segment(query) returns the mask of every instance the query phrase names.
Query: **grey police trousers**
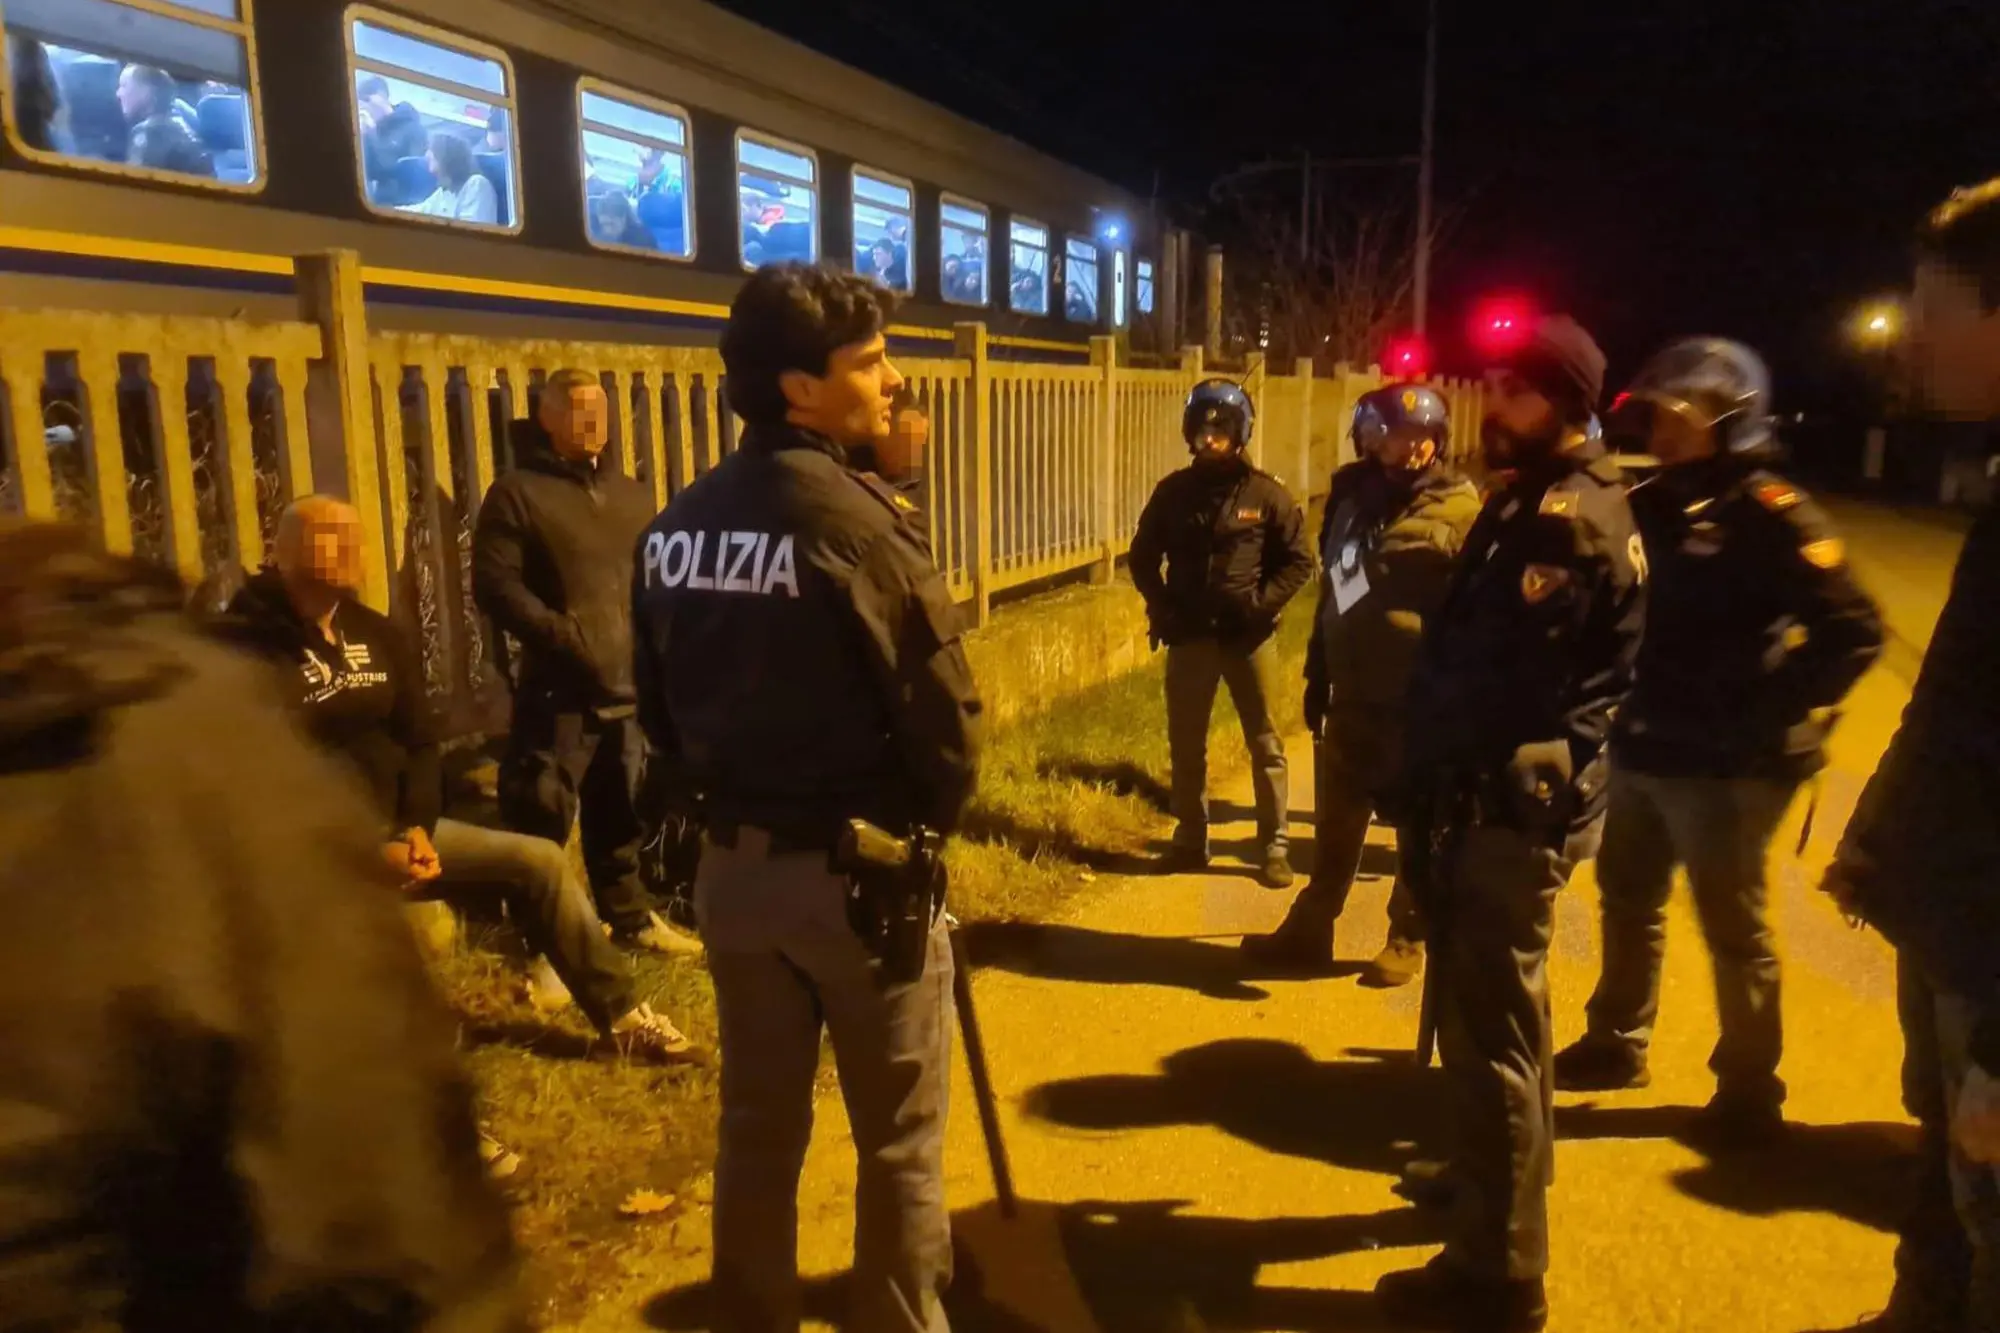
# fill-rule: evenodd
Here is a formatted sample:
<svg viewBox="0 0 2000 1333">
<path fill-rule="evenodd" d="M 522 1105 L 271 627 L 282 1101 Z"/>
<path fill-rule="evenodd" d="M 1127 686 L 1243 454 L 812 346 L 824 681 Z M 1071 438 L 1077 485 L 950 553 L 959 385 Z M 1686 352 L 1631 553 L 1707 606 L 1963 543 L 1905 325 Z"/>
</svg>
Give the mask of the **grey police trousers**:
<svg viewBox="0 0 2000 1333">
<path fill-rule="evenodd" d="M 1341 916 L 1350 895 L 1379 797 L 1400 784 L 1402 716 L 1398 710 L 1374 711 L 1335 708 L 1327 715 L 1325 739 L 1314 747 L 1316 827 L 1313 873 L 1295 900 L 1290 917 L 1315 923 L 1335 921 Z M 1399 834 L 1399 867 L 1388 903 L 1389 942 L 1418 943 L 1425 938 L 1423 922 L 1401 864 L 1403 840 Z"/>
<path fill-rule="evenodd" d="M 1165 674 L 1171 766 L 1171 805 L 1178 824 L 1177 843 L 1205 850 L 1208 820 L 1206 791 L 1208 730 L 1219 683 L 1227 685 L 1250 755 L 1260 841 L 1267 850 L 1287 846 L 1287 770 L 1285 752 L 1268 707 L 1275 686 L 1276 652 L 1268 639 L 1253 650 L 1227 646 L 1214 639 L 1200 639 L 1168 647 Z"/>
<path fill-rule="evenodd" d="M 1724 1100 L 1774 1106 L 1783 1102 L 1786 1088 L 1777 1075 L 1782 1049 L 1779 963 L 1767 917 L 1766 852 L 1796 788 L 1791 784 L 1746 778 L 1659 777 L 1614 767 L 1610 778 L 1604 840 L 1598 859 L 1604 950 L 1604 972 L 1588 1004 L 1588 1031 L 1593 1040 L 1620 1044 L 1643 1057 L 1657 1016 L 1665 943 L 1665 913 L 1675 864 L 1685 864 L 1701 929 L 1712 956 L 1720 1031 L 1710 1062 Z"/>
<path fill-rule="evenodd" d="M 940 1297 L 951 1276 L 951 1249 L 943 1186 L 943 1151 L 953 999 L 951 951 L 942 913 L 931 936 L 924 971 L 914 983 L 883 989 L 846 917 L 846 881 L 829 870 L 825 853 L 771 853 L 767 834 L 745 827 L 732 847 L 706 839 L 695 884 L 696 913 L 714 982 L 720 1021 L 721 1117 L 713 1222 L 716 1333 L 796 1333 L 801 1318 L 797 1255 L 797 1191 L 811 1130 L 813 1089 L 823 1030 L 829 1035 L 858 1156 L 852 1308 L 844 1327 L 856 1333 L 946 1333 Z"/>
</svg>

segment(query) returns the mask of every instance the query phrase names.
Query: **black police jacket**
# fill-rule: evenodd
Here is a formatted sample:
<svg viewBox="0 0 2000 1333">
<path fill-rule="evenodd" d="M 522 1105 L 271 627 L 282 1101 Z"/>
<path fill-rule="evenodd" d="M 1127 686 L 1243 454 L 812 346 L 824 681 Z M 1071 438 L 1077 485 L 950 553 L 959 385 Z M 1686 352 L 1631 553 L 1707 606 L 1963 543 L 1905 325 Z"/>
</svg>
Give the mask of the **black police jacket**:
<svg viewBox="0 0 2000 1333">
<path fill-rule="evenodd" d="M 1836 855 L 1836 869 L 1853 888 L 1861 915 L 1917 963 L 1932 985 L 1968 999 L 1979 1013 L 1972 1053 L 1987 1072 L 2000 1074 L 2000 844 L 2000 587 L 2000 510 L 1989 509 L 1974 525 L 1961 552 L 1951 587 L 1900 726 L 1857 805 Z"/>
<path fill-rule="evenodd" d="M 251 577 L 212 626 L 224 637 L 279 663 L 305 730 L 317 742 L 351 762 L 373 794 L 392 840 L 414 826 L 432 832 L 443 807 L 439 751 L 420 663 L 410 636 L 387 616 L 355 601 L 344 604 L 336 613 L 332 641 L 296 613 L 275 570 L 266 569 Z"/>
<path fill-rule="evenodd" d="M 1128 557 L 1133 582 L 1145 600 L 1155 635 L 1168 645 L 1213 637 L 1233 646 L 1254 647 L 1268 638 L 1282 609 L 1311 577 L 1314 560 L 1305 532 L 1303 514 L 1281 482 L 1240 458 L 1226 464 L 1193 464 L 1169 475 L 1157 485 L 1140 516 Z"/>
<path fill-rule="evenodd" d="M 1520 819 L 1578 826 L 1602 808 L 1603 751 L 1615 711 L 1629 690 L 1644 620 L 1645 559 L 1618 468 L 1593 444 L 1581 442 L 1537 466 L 1523 469 L 1488 500 L 1465 542 L 1463 555 L 1441 608 L 1429 619 L 1406 703 L 1408 760 L 1413 782 L 1434 781 L 1448 774 L 1482 780 L 1497 779 Z"/>
<path fill-rule="evenodd" d="M 1391 723 L 1401 708 L 1426 619 L 1443 600 L 1457 555 L 1481 507 L 1475 487 L 1449 467 L 1439 463 L 1414 478 L 1395 477 L 1370 460 L 1344 466 L 1333 474 L 1320 539 L 1322 576 L 1315 624 L 1304 665 L 1308 688 L 1338 709 L 1388 709 Z"/>
<path fill-rule="evenodd" d="M 482 502 L 474 535 L 473 584 L 477 607 L 522 645 L 518 699 L 531 699 L 566 711 L 632 702 L 631 559 L 638 538 L 656 512 L 651 491 L 602 458 L 595 466 L 559 459 L 538 421 L 518 420 L 510 430 L 519 466 L 496 479 Z"/>
<path fill-rule="evenodd" d="M 425 977 L 379 845 L 379 823 L 339 763 L 298 735 L 271 665 L 197 632 L 179 615 L 180 588 L 138 567 L 50 545 L 54 530 L 41 524 L 0 533 L 0 876 L 6 886 L 8 930 L 0 933 L 0 1105 L 0 1326 L 146 1331 L 319 1328 L 385 1333 L 432 1326 L 486 1333 L 523 1329 L 506 1214 L 479 1164 L 470 1086 L 455 1056 L 456 1026 Z"/>
<path fill-rule="evenodd" d="M 1650 569 L 1645 636 L 1640 648 L 1635 685 L 1618 719 L 1611 752 L 1621 766 L 1661 776 L 1756 777 L 1793 782 L 1822 767 L 1825 720 L 1815 714 L 1838 703 L 1880 653 L 1883 632 L 1874 604 L 1853 578 L 1840 540 L 1823 512 L 1783 477 L 1727 457 L 1670 469 L 1634 489 L 1630 501 L 1644 541 Z"/>
<path fill-rule="evenodd" d="M 975 779 L 982 710 L 961 643 L 960 616 L 922 541 L 911 501 L 876 478 L 850 470 L 838 445 L 790 426 L 749 428 L 737 452 L 674 499 L 640 542 L 633 596 L 640 722 L 651 742 L 701 796 L 711 825 L 745 824 L 770 830 L 799 844 L 829 847 L 845 819 L 866 818 L 894 831 L 918 822 L 944 831 L 955 827 Z"/>
</svg>

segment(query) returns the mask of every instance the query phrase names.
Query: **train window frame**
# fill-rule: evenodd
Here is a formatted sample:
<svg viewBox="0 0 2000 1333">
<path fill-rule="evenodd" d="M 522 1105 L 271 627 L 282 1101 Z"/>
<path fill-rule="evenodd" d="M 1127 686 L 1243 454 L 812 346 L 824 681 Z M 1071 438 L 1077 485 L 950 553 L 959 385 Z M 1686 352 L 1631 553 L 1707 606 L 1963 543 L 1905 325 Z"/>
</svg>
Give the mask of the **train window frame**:
<svg viewBox="0 0 2000 1333">
<path fill-rule="evenodd" d="M 354 176 L 361 204 L 372 215 L 391 220 L 436 227 L 462 233 L 517 237 L 524 230 L 525 198 L 518 109 L 518 78 L 510 54 L 502 47 L 367 4 L 350 4 L 343 12 L 342 25 L 350 122 L 356 122 L 348 133 L 353 150 Z M 358 122 L 361 109 L 357 78 L 365 72 L 415 83 L 412 74 L 508 114 L 511 207 L 509 224 L 491 224 L 438 217 L 379 204 L 368 196 L 365 152 Z M 495 94 L 403 67 L 374 68 L 378 62 L 363 63 L 356 50 L 355 29 L 359 21 L 430 44 L 496 62 L 502 69 L 504 92 Z"/>
<path fill-rule="evenodd" d="M 944 303 L 968 308 L 990 309 L 992 304 L 990 249 L 993 237 L 992 219 L 993 211 L 988 205 L 950 192 L 941 192 L 938 211 L 940 238 L 939 271 L 940 296 Z M 982 299 L 972 301 L 951 297 L 945 287 L 943 266 L 951 256 L 946 255 L 943 233 L 947 227 L 962 231 L 970 231 L 968 226 L 945 219 L 945 210 L 949 206 L 978 214 L 984 221 L 984 229 L 979 233 L 987 242 L 989 247 L 988 264 L 984 271 Z"/>
<path fill-rule="evenodd" d="M 750 263 L 744 252 L 744 238 L 741 218 L 743 162 L 742 150 L 745 141 L 773 150 L 797 155 L 811 163 L 813 180 L 799 183 L 795 178 L 785 177 L 787 183 L 806 184 L 812 192 L 813 205 L 812 212 L 810 263 L 819 264 L 824 252 L 822 237 L 824 226 L 824 181 L 818 152 L 810 146 L 740 125 L 735 132 L 733 148 L 734 171 L 733 178 L 736 246 L 741 270 L 754 273 L 761 265 Z"/>
<path fill-rule="evenodd" d="M 31 162 L 88 175 L 104 175 L 247 197 L 263 194 L 268 184 L 269 158 L 263 117 L 254 11 L 256 0 L 239 0 L 239 17 L 231 20 L 190 4 L 184 5 L 171 0 L 104 0 L 110 5 L 237 36 L 243 43 L 247 77 L 243 90 L 249 106 L 254 176 L 249 182 L 232 182 L 162 169 L 110 161 L 29 146 L 17 125 L 18 98 L 12 83 L 12 59 L 0 60 L 0 122 L 0 131 L 12 149 Z M 0 53 L 4 53 L 8 31 L 4 7 L 0 5 Z"/>
<path fill-rule="evenodd" d="M 1055 233 L 1049 225 L 1033 218 L 1010 214 L 1008 232 L 1009 266 L 1008 309 L 1013 313 L 1042 318 L 1049 316 L 1049 305 L 1053 288 L 1052 273 L 1054 262 L 1053 240 Z M 1041 303 L 1039 309 L 1029 309 L 1016 302 L 1012 277 L 1014 249 L 1016 245 L 1039 250 L 1043 259 L 1041 278 Z M 1016 227 L 1033 229 L 1042 235 L 1039 246 L 1021 240 L 1016 233 Z"/>
<path fill-rule="evenodd" d="M 1134 309 L 1139 316 L 1151 316 L 1156 312 L 1155 264 L 1150 258 L 1135 258 L 1134 263 Z"/>
<path fill-rule="evenodd" d="M 1102 309 L 1102 269 L 1103 256 L 1096 240 L 1086 234 L 1073 232 L 1065 235 L 1063 274 L 1063 303 L 1062 318 L 1067 322 L 1085 327 L 1101 327 L 1104 323 Z M 1091 251 L 1088 262 L 1095 281 L 1091 295 L 1093 315 L 1089 321 L 1077 319 L 1070 315 L 1068 298 L 1072 284 L 1074 270 L 1078 261 L 1071 249 L 1080 245 Z"/>
<path fill-rule="evenodd" d="M 850 169 L 850 227 L 856 226 L 856 213 L 863 203 L 855 187 L 864 178 L 876 183 L 905 191 L 909 201 L 902 214 L 908 222 L 909 232 L 905 261 L 905 284 L 899 288 L 890 288 L 900 296 L 914 298 L 918 271 L 917 212 L 918 192 L 914 180 L 857 162 Z M 871 206 L 886 212 L 894 212 L 888 206 L 869 200 Z M 853 266 L 856 272 L 865 274 L 857 254 Z"/>
<path fill-rule="evenodd" d="M 686 107 L 586 75 L 577 79 L 575 101 L 577 144 L 583 177 L 579 183 L 584 233 L 589 244 L 600 251 L 692 265 L 698 257 L 700 245 L 694 164 L 694 123 Z M 684 200 L 688 246 L 685 254 L 602 241 L 592 233 L 587 185 L 588 177 L 584 135 L 595 124 L 597 131 L 635 143 L 643 140 L 657 145 L 661 142 L 633 131 L 605 127 L 606 122 L 588 120 L 584 110 L 584 95 L 588 93 L 626 103 L 638 109 L 676 118 L 682 125 L 684 142 L 677 151 L 683 160 Z"/>
</svg>

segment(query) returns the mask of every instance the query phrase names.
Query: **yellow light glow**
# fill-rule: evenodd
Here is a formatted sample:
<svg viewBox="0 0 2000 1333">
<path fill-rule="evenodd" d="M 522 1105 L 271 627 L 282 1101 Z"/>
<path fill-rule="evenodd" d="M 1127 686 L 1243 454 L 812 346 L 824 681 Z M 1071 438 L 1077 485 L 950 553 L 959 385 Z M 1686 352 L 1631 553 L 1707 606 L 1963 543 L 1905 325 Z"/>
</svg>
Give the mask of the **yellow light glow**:
<svg viewBox="0 0 2000 1333">
<path fill-rule="evenodd" d="M 1903 333 L 1904 313 L 1901 304 L 1892 300 L 1883 299 L 1868 302 L 1856 310 L 1849 324 L 1850 334 L 1854 341 L 1865 347 L 1880 349 L 1899 341 Z"/>
</svg>

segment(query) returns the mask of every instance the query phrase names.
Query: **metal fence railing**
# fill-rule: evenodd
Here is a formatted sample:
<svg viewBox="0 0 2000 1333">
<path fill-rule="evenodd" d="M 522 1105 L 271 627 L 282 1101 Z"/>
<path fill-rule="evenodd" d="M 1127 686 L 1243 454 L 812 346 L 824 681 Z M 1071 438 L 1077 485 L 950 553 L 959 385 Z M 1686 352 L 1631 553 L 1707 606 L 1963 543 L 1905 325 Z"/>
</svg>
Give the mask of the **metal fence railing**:
<svg viewBox="0 0 2000 1333">
<path fill-rule="evenodd" d="M 735 448 L 736 425 L 724 401 L 722 360 L 714 348 L 480 337 L 370 330 L 355 256 L 336 252 L 296 260 L 301 319 L 285 322 L 0 308 L 0 512 L 73 519 L 95 526 L 108 548 L 168 564 L 191 583 L 261 562 L 283 504 L 315 489 L 342 493 L 368 517 L 366 597 L 377 606 L 397 605 L 421 628 L 428 685 L 460 717 L 477 716 L 496 690 L 496 649 L 470 602 L 470 540 L 480 501 L 494 477 L 512 465 L 507 423 L 528 413 L 532 394 L 549 371 L 576 367 L 599 376 L 613 407 L 610 458 L 664 504 Z M 994 595 L 1084 568 L 1108 571 L 1125 550 L 1152 486 L 1186 460 L 1179 427 L 1184 397 L 1204 372 L 1200 350 L 1185 350 L 1177 368 L 1121 367 L 1114 339 L 1093 339 L 1089 365 L 989 358 L 984 325 L 960 324 L 949 355 L 898 362 L 933 424 L 924 498 L 937 560 L 955 594 L 984 622 Z M 1304 498 L 1319 493 L 1345 453 L 1354 399 L 1384 381 L 1375 368 L 1314 376 L 1309 362 L 1282 376 L 1254 361 L 1243 380 L 1260 407 L 1254 456 Z M 1458 422 L 1478 420 L 1478 385 L 1442 381 Z M 1475 431 L 1460 428 L 1456 448 L 1473 448 Z"/>
</svg>

